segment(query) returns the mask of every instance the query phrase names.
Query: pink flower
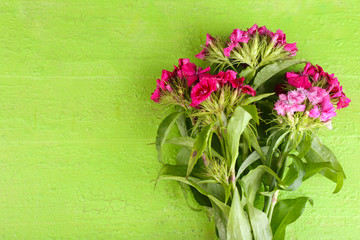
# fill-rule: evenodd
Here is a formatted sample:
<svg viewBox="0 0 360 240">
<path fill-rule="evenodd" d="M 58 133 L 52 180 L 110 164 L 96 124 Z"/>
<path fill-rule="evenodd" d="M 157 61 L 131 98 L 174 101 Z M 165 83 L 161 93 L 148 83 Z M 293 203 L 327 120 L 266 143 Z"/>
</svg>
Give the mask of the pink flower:
<svg viewBox="0 0 360 240">
<path fill-rule="evenodd" d="M 255 24 L 250 28 L 248 28 L 247 33 L 249 35 L 254 35 L 258 29 L 258 28 L 257 24 Z"/>
<path fill-rule="evenodd" d="M 316 105 L 310 110 L 309 115 L 309 117 L 316 118 L 318 118 L 320 116 L 320 112 L 318 106 Z"/>
<path fill-rule="evenodd" d="M 201 51 L 201 52 L 195 55 L 196 58 L 197 56 L 197 58 L 205 60 L 206 55 L 208 54 L 208 50 L 207 47 L 209 47 L 214 39 L 211 35 L 207 33 L 206 38 L 206 43 L 204 47 Z"/>
<path fill-rule="evenodd" d="M 214 41 L 214 39 L 211 35 L 207 33 L 206 40 L 206 46 L 205 44 L 206 47 L 211 46 L 209 45 L 213 42 L 211 41 Z"/>
<path fill-rule="evenodd" d="M 200 59 L 204 59 L 205 61 L 205 56 L 207 55 L 208 51 L 206 48 L 203 48 L 200 53 L 196 54 L 195 57 Z"/>
<path fill-rule="evenodd" d="M 345 93 L 339 100 L 337 104 L 337 109 L 341 109 L 347 107 L 351 101 L 351 99 L 347 98 L 345 95 Z"/>
<path fill-rule="evenodd" d="M 306 96 L 303 91 L 300 90 L 302 89 L 297 89 L 299 90 L 289 91 L 287 95 L 288 95 L 287 97 L 289 102 L 297 104 L 301 104 L 306 98 Z"/>
<path fill-rule="evenodd" d="M 210 71 L 210 67 L 203 69 L 201 67 L 197 67 L 194 63 L 188 62 L 186 64 L 182 65 L 181 69 L 182 75 L 187 79 L 187 83 L 189 87 L 190 86 L 199 79 L 199 76 L 205 73 Z"/>
<path fill-rule="evenodd" d="M 229 38 L 230 38 L 231 42 L 234 43 L 238 43 L 240 42 L 247 43 L 249 40 L 250 39 L 246 31 L 242 31 L 238 29 L 234 29 Z"/>
<path fill-rule="evenodd" d="M 305 111 L 306 107 L 303 103 L 306 98 L 305 94 L 304 89 L 296 89 L 298 90 L 290 91 L 286 94 L 280 94 L 279 96 L 279 100 L 275 103 L 274 107 L 274 111 L 275 109 L 279 115 L 285 116 L 286 112 L 292 115 L 296 112 L 301 112 Z"/>
<path fill-rule="evenodd" d="M 239 88 L 243 87 L 243 83 L 245 79 L 246 78 L 242 77 L 240 78 L 236 78 L 229 81 L 233 88 Z"/>
<path fill-rule="evenodd" d="M 173 76 L 178 76 L 179 78 L 183 78 L 184 76 L 182 70 L 181 70 L 185 64 L 190 63 L 190 60 L 186 58 L 182 59 L 181 57 L 178 61 L 179 61 L 179 66 L 174 66 L 174 71 L 172 73 Z"/>
<path fill-rule="evenodd" d="M 315 105 L 323 101 L 326 99 L 331 98 L 326 90 L 319 87 L 311 87 L 308 91 L 307 96 L 310 102 L 314 105 Z"/>
<path fill-rule="evenodd" d="M 277 43 L 277 45 L 281 45 L 281 46 L 286 44 L 286 36 L 283 32 L 283 31 L 279 29 L 280 30 L 277 30 L 272 39 L 272 41 Z"/>
<path fill-rule="evenodd" d="M 245 85 L 241 87 L 241 91 L 246 94 L 253 96 L 257 95 L 256 94 L 256 91 L 251 87 L 249 85 Z"/>
<path fill-rule="evenodd" d="M 236 43 L 229 43 L 229 46 L 228 47 L 223 49 L 224 55 L 228 57 L 230 57 L 230 53 L 233 49 L 234 48 L 238 46 L 240 44 Z"/>
<path fill-rule="evenodd" d="M 296 46 L 296 43 L 289 43 L 284 46 L 284 50 L 289 52 L 291 53 L 290 56 L 294 56 L 297 54 L 295 53 L 299 51 L 298 50 Z"/>
<path fill-rule="evenodd" d="M 162 70 L 161 80 L 165 82 L 168 82 L 169 79 L 172 78 L 173 75 L 171 74 L 173 73 L 166 70 Z"/>
<path fill-rule="evenodd" d="M 201 79 L 199 83 L 196 84 L 193 88 L 191 92 L 191 97 L 192 101 L 190 105 L 190 106 L 195 107 L 208 98 L 211 94 L 213 92 L 217 90 L 216 82 L 211 75 L 204 75 Z"/>
<path fill-rule="evenodd" d="M 293 72 L 287 72 L 286 75 L 287 80 L 288 78 L 288 83 L 292 86 L 299 88 L 309 89 L 312 85 L 310 81 L 309 81 L 307 76 L 300 75 Z"/>
<path fill-rule="evenodd" d="M 237 73 L 237 72 L 230 70 L 225 71 L 227 72 L 220 71 L 216 76 L 215 74 L 215 79 L 216 79 L 220 86 L 222 86 L 227 83 L 236 79 Z"/>
<path fill-rule="evenodd" d="M 151 100 L 153 100 L 155 102 L 159 102 L 160 100 L 160 89 L 158 88 L 156 88 L 154 92 L 153 92 L 151 96 Z"/>
<path fill-rule="evenodd" d="M 266 35 L 272 38 L 274 35 L 274 33 L 272 32 L 264 26 L 263 26 L 259 28 L 258 27 L 258 31 L 260 35 Z"/>
<path fill-rule="evenodd" d="M 335 111 L 335 109 L 333 105 L 332 104 L 329 99 L 325 100 L 321 103 L 321 112 L 320 119 L 322 122 L 326 122 L 332 118 L 333 117 L 337 115 Z"/>
</svg>

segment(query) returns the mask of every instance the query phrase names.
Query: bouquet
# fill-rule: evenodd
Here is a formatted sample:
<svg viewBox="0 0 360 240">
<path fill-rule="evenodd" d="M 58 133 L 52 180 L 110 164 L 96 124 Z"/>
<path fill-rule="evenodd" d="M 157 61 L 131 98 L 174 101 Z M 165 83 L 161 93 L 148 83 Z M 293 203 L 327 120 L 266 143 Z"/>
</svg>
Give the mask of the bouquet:
<svg viewBox="0 0 360 240">
<path fill-rule="evenodd" d="M 317 134 L 318 129 L 325 128 L 332 129 L 331 119 L 337 115 L 337 110 L 347 107 L 351 101 L 346 96 L 337 78 L 307 60 L 294 58 L 298 50 L 295 43 L 287 43 L 285 34 L 280 30 L 273 32 L 263 26 L 259 28 L 256 24 L 247 30 L 234 29 L 229 38 L 206 36 L 206 42 L 201 51 L 196 57 L 204 60 L 207 65 L 204 69 L 186 59 L 179 59 L 179 64 L 171 71 L 164 70 L 151 97 L 153 101 L 160 104 L 170 111 L 160 124 L 157 132 L 156 147 L 162 167 L 156 180 L 173 180 L 178 182 L 185 192 L 190 191 L 198 203 L 205 208 L 215 223 L 217 237 L 222 240 L 227 239 L 261 240 L 274 239 L 284 239 L 287 226 L 299 218 L 308 202 L 312 204 L 313 200 L 307 196 L 283 198 L 280 193 L 295 191 L 302 183 L 316 174 L 320 174 L 336 184 L 334 194 L 341 190 L 345 176 L 343 169 L 331 150 L 322 144 Z M 171 163 L 163 163 L 162 149 L 165 143 L 179 146 L 175 161 Z M 168 138 L 173 125 L 177 125 L 178 133 L 176 137 Z"/>
</svg>

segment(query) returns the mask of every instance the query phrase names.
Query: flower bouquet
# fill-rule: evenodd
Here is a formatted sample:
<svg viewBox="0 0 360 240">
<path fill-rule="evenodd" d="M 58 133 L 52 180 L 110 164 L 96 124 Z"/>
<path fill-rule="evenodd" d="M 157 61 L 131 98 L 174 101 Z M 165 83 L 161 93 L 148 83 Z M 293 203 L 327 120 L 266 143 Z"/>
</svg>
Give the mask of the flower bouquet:
<svg viewBox="0 0 360 240">
<path fill-rule="evenodd" d="M 191 191 L 196 201 L 205 208 L 215 223 L 218 239 L 284 239 L 287 226 L 299 218 L 308 202 L 312 205 L 312 199 L 306 196 L 285 198 L 280 196 L 282 192 L 295 191 L 303 182 L 317 174 L 321 174 L 336 184 L 334 194 L 341 190 L 345 176 L 343 169 L 331 150 L 322 144 L 316 133 L 318 129 L 325 127 L 332 130 L 331 119 L 337 115 L 336 110 L 347 107 L 350 101 L 346 96 L 336 77 L 304 59 L 294 59 L 298 50 L 295 43 L 287 43 L 285 34 L 280 30 L 273 32 L 265 27 L 255 25 L 245 31 L 236 29 L 232 32 L 229 38 L 213 37 L 207 34 L 206 42 L 201 51 L 196 57 L 202 59 L 209 65 L 205 68 L 198 67 L 187 59 L 179 59 L 179 64 L 171 71 L 163 70 L 151 99 L 167 108 L 170 112 L 159 125 L 156 140 L 158 159 L 163 165 L 156 180 L 176 180 L 185 191 Z M 165 143 L 179 146 L 175 161 L 171 164 L 162 162 L 162 148 Z M 178 136 L 169 138 L 169 133 L 175 123 L 178 129 Z M 302 69 L 297 70 L 300 64 L 305 64 Z"/>
</svg>

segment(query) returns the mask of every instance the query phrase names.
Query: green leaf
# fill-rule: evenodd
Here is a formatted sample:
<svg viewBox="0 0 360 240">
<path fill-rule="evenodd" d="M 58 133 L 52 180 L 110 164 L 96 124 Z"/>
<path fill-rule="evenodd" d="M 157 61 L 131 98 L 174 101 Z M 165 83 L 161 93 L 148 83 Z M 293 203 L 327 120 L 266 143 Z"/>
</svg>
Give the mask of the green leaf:
<svg viewBox="0 0 360 240">
<path fill-rule="evenodd" d="M 179 165 L 185 165 L 187 166 L 189 158 L 190 158 L 190 150 L 188 148 L 184 147 L 182 147 L 177 154 L 176 159 L 176 164 Z"/>
<path fill-rule="evenodd" d="M 194 145 L 195 139 L 190 137 L 175 137 L 170 139 L 169 139 L 164 142 L 167 143 L 172 144 L 185 147 L 191 151 Z M 223 156 L 222 156 L 216 151 L 212 148 L 211 151 L 212 156 L 216 157 L 220 159 L 223 159 Z M 205 152 L 208 153 L 209 151 L 208 147 L 207 149 L 206 147 Z M 187 161 L 189 160 L 188 158 Z"/>
<path fill-rule="evenodd" d="M 333 167 L 331 163 L 329 162 L 311 162 L 309 163 L 304 163 L 305 169 L 305 176 L 303 177 L 303 181 L 307 180 L 308 179 L 318 173 L 322 170 L 327 169 L 327 168 L 331 170 L 336 171 Z"/>
<path fill-rule="evenodd" d="M 280 186 L 285 187 L 286 185 L 280 178 L 272 169 L 265 165 L 260 165 L 256 168 L 260 168 L 267 172 L 269 174 L 273 176 L 277 181 Z"/>
<path fill-rule="evenodd" d="M 308 62 L 308 61 L 304 59 L 299 59 L 301 60 L 294 59 L 296 60 L 284 60 L 275 62 L 271 64 L 267 65 L 259 71 L 254 80 L 254 89 L 258 88 L 261 85 L 275 75 L 280 72 L 286 69 L 287 68 L 297 64 L 304 63 Z"/>
<path fill-rule="evenodd" d="M 188 130 L 186 126 L 185 118 L 185 114 L 181 114 L 177 119 L 176 122 L 180 133 L 182 137 L 188 136 Z"/>
<path fill-rule="evenodd" d="M 202 209 L 199 209 L 195 207 L 191 206 L 188 200 L 188 192 L 190 188 L 190 186 L 184 183 L 180 182 L 177 183 L 180 185 L 180 186 L 182 190 L 185 200 L 187 204 L 190 209 L 197 212 L 202 211 Z"/>
<path fill-rule="evenodd" d="M 243 134 L 245 138 L 249 143 L 255 150 L 260 156 L 265 162 L 265 158 L 264 153 L 258 142 L 257 137 L 253 131 L 248 127 L 244 130 Z"/>
<path fill-rule="evenodd" d="M 285 137 L 289 134 L 290 131 L 286 130 L 281 130 L 276 133 L 271 137 L 271 141 L 269 149 L 267 153 L 266 158 L 269 164 L 270 162 L 271 164 L 272 157 L 275 150 L 283 141 Z"/>
<path fill-rule="evenodd" d="M 305 175 L 305 166 L 301 159 L 298 157 L 294 155 L 291 154 L 289 155 L 292 159 L 293 157 L 293 162 L 291 166 L 290 167 L 291 170 L 289 170 L 283 181 L 288 186 L 285 190 L 289 191 L 293 191 L 295 190 L 302 184 L 303 178 Z"/>
<path fill-rule="evenodd" d="M 262 99 L 275 94 L 276 93 L 264 93 L 266 94 L 262 94 L 254 96 L 250 96 L 243 100 L 242 103 L 244 105 L 248 105 L 248 104 L 262 100 Z"/>
<path fill-rule="evenodd" d="M 251 228 L 247 214 L 245 212 L 241 203 L 239 193 L 237 188 L 235 188 L 234 193 L 234 194 L 231 206 L 229 218 L 227 226 L 227 239 L 230 240 L 250 240 L 254 239 L 252 237 Z"/>
<path fill-rule="evenodd" d="M 253 163 L 260 159 L 260 155 L 256 152 L 252 152 L 245 160 L 241 165 L 238 171 L 237 172 L 236 179 L 238 179 L 245 169 Z"/>
<path fill-rule="evenodd" d="M 224 213 L 216 206 L 218 205 L 213 204 L 213 210 L 214 218 L 218 236 L 220 240 L 227 240 L 227 227 L 228 217 L 226 217 Z"/>
<path fill-rule="evenodd" d="M 249 83 L 254 76 L 256 72 L 256 70 L 252 68 L 250 66 L 240 72 L 239 74 L 239 78 L 242 77 L 246 78 L 245 79 L 245 83 Z"/>
<path fill-rule="evenodd" d="M 176 137 L 166 140 L 165 143 L 173 144 L 176 145 L 185 147 L 191 150 L 192 149 L 194 145 L 195 139 L 187 136 L 183 137 Z"/>
<path fill-rule="evenodd" d="M 198 159 L 199 159 L 206 148 L 208 139 L 210 135 L 212 127 L 211 123 L 210 125 L 205 126 L 201 131 L 196 137 L 191 153 L 188 165 L 187 173 L 186 176 L 188 177 L 191 173 L 191 172 L 195 165 Z"/>
<path fill-rule="evenodd" d="M 250 203 L 247 204 L 251 225 L 253 230 L 254 238 L 256 240 L 272 240 L 272 236 L 273 237 L 269 221 L 266 214 L 260 210 L 256 208 Z"/>
<path fill-rule="evenodd" d="M 186 178 L 185 176 L 186 170 L 186 166 L 182 165 L 175 165 L 165 164 L 161 170 L 159 176 L 156 180 L 173 180 L 187 184 L 195 188 L 201 194 L 206 196 L 213 202 L 223 211 L 226 216 L 229 216 L 230 208 L 225 204 L 217 198 L 208 192 L 205 187 L 201 184 L 201 180 L 193 177 L 190 177 Z"/>
<path fill-rule="evenodd" d="M 273 213 L 271 221 L 271 225 L 272 231 L 274 235 L 273 240 L 285 240 L 285 233 L 287 225 L 291 224 L 299 218 L 303 212 L 305 208 L 306 202 L 310 199 L 307 197 L 300 197 L 298 198 L 281 200 L 276 203 Z"/>
<path fill-rule="evenodd" d="M 230 169 L 234 169 L 236 161 L 238 154 L 240 137 L 243 132 L 248 124 L 252 116 L 249 112 L 239 105 L 235 110 L 228 124 L 227 130 L 227 134 L 226 138 L 229 151 L 231 157 L 230 162 Z M 255 106 L 253 106 L 255 109 L 257 111 Z"/>
<path fill-rule="evenodd" d="M 324 175 L 324 176 L 337 184 L 336 189 L 335 187 L 334 193 L 336 193 L 340 191 L 343 185 L 343 179 L 346 178 L 346 177 L 342 168 L 340 164 L 335 156 L 330 149 L 325 146 L 326 145 L 321 144 L 317 138 L 314 138 L 311 147 L 305 156 L 306 161 L 309 163 L 318 163 L 325 162 L 330 163 L 332 167 L 331 168 L 327 168 L 320 170 L 320 174 Z"/>
<path fill-rule="evenodd" d="M 259 120 L 258 113 L 257 109 L 255 105 L 245 105 L 247 106 L 242 106 L 243 109 L 249 113 L 254 121 L 258 124 L 259 124 Z"/>
<path fill-rule="evenodd" d="M 261 167 L 258 167 L 252 170 L 240 180 L 245 184 L 244 189 L 245 187 L 244 191 L 246 192 L 247 199 L 247 202 L 253 204 L 255 199 L 256 195 L 260 188 L 262 176 L 265 172 Z M 246 200 L 244 197 L 242 200 L 242 204 L 244 205 L 246 204 Z"/>
<path fill-rule="evenodd" d="M 165 141 L 169 133 L 172 126 L 178 117 L 182 114 L 184 114 L 184 112 L 176 112 L 169 114 L 160 124 L 157 131 L 156 143 L 156 147 L 158 154 L 158 161 L 161 162 L 162 162 L 162 148 Z"/>
<path fill-rule="evenodd" d="M 298 156 L 300 159 L 304 158 L 304 157 L 307 153 L 310 150 L 313 138 L 308 134 L 305 134 L 304 138 L 302 140 L 298 146 L 297 147 L 298 152 L 299 152 Z"/>
</svg>

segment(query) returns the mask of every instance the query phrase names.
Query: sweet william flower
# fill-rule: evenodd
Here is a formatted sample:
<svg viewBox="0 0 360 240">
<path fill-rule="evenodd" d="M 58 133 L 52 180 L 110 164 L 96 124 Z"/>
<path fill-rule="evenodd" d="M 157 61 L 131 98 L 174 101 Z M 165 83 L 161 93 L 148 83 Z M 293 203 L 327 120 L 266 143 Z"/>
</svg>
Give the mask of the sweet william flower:
<svg viewBox="0 0 360 240">
<path fill-rule="evenodd" d="M 200 81 L 193 88 L 191 92 L 191 97 L 192 101 L 190 105 L 190 106 L 195 107 L 196 107 L 202 102 L 208 98 L 211 94 L 213 92 L 217 90 L 217 84 L 216 80 L 214 80 L 213 76 L 209 74 L 206 74 L 200 78 Z"/>
<path fill-rule="evenodd" d="M 297 54 L 295 53 L 299 51 L 298 50 L 296 46 L 296 43 L 289 43 L 284 46 L 284 50 L 289 52 L 291 53 L 290 56 L 294 56 Z"/>
<path fill-rule="evenodd" d="M 240 30 L 241 29 L 234 29 L 229 38 L 230 38 L 230 43 L 228 43 L 228 47 L 223 49 L 224 55 L 228 57 L 230 57 L 230 53 L 233 49 L 233 48 L 237 47 L 240 42 L 246 43 L 249 41 L 250 37 L 248 36 L 248 32 Z"/>
<path fill-rule="evenodd" d="M 312 85 L 307 76 L 302 75 L 294 73 L 295 72 L 287 72 L 286 75 L 286 77 L 288 81 L 289 85 L 293 86 L 297 88 L 302 88 L 307 89 L 311 87 Z"/>
<path fill-rule="evenodd" d="M 215 79 L 216 79 L 219 85 L 219 86 L 223 86 L 223 85 L 236 79 L 237 74 L 238 73 L 232 70 L 227 70 L 226 72 L 222 71 L 220 71 L 216 76 L 215 74 Z"/>
<path fill-rule="evenodd" d="M 187 63 L 180 69 L 187 80 L 188 87 L 189 86 L 190 86 L 198 80 L 201 75 L 210 71 L 210 67 L 203 69 L 201 67 L 197 67 L 194 63 L 189 63 L 191 62 Z"/>
<path fill-rule="evenodd" d="M 325 99 L 329 98 L 329 95 L 325 89 L 318 87 L 310 87 L 308 91 L 307 96 L 310 102 L 314 105 L 315 105 L 321 102 Z"/>
<path fill-rule="evenodd" d="M 244 42 L 242 43 L 247 43 L 249 40 L 250 39 L 247 32 L 245 31 L 240 30 L 238 29 L 234 29 L 229 38 L 230 38 L 231 42 L 235 43 Z"/>
<path fill-rule="evenodd" d="M 207 49 L 215 39 L 209 34 L 207 33 L 206 39 L 206 43 L 204 48 L 199 52 L 201 53 L 196 54 L 195 57 L 197 57 L 197 58 L 205 60 L 206 55 L 208 54 L 208 49 Z"/>
<path fill-rule="evenodd" d="M 318 118 L 320 115 L 320 111 L 318 106 L 316 104 L 309 112 L 309 117 L 314 118 Z"/>
<path fill-rule="evenodd" d="M 256 94 L 256 92 L 251 86 L 247 85 L 245 85 L 241 87 L 241 91 L 246 94 L 253 96 L 257 95 Z"/>
<path fill-rule="evenodd" d="M 234 48 L 238 46 L 238 43 L 229 43 L 228 47 L 223 49 L 223 52 L 226 57 L 230 57 L 230 54 L 233 49 Z"/>
<path fill-rule="evenodd" d="M 345 96 L 345 93 L 344 96 L 342 96 L 339 100 L 337 104 L 337 109 L 341 109 L 346 107 L 350 105 L 348 104 L 352 101 L 350 99 Z"/>
<path fill-rule="evenodd" d="M 201 50 L 200 53 L 196 54 L 195 57 L 201 59 L 205 60 L 206 54 L 208 53 L 207 48 L 206 50 L 205 48 Z"/>
<path fill-rule="evenodd" d="M 155 102 L 159 102 L 160 100 L 160 89 L 158 88 L 156 88 L 154 92 L 153 92 L 151 96 L 151 100 L 153 100 Z"/>
</svg>

